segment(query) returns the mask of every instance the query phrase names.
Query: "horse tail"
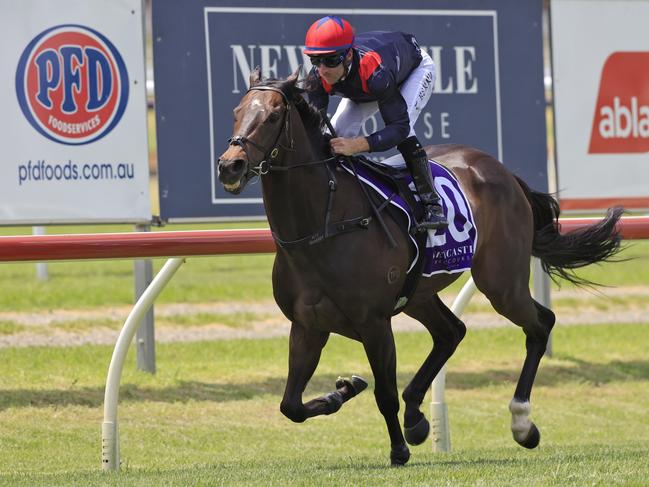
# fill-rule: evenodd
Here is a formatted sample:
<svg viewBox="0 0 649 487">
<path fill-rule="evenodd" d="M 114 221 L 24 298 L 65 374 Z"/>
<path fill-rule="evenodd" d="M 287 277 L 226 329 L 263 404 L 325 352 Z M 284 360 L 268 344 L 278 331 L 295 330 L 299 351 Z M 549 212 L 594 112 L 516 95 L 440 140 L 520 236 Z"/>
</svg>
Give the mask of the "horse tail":
<svg viewBox="0 0 649 487">
<path fill-rule="evenodd" d="M 558 220 L 560 212 L 560 205 L 553 196 L 549 194 L 532 190 L 523 180 L 516 178 L 532 208 L 534 224 L 534 234 L 532 248 L 532 255 L 540 259 L 543 268 L 556 283 L 557 278 L 563 278 L 577 285 L 593 286 L 598 284 L 575 275 L 574 269 L 598 262 L 607 261 L 620 250 L 621 237 L 616 226 L 624 211 L 621 207 L 610 208 L 605 218 L 598 223 L 564 234 L 560 234 Z"/>
</svg>

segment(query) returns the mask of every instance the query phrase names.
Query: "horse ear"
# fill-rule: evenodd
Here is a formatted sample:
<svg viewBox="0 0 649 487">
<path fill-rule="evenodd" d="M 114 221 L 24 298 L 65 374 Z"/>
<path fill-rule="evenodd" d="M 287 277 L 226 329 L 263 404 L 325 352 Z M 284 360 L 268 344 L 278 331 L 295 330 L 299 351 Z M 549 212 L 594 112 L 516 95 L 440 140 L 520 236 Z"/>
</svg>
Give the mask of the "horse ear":
<svg viewBox="0 0 649 487">
<path fill-rule="evenodd" d="M 295 85 L 299 76 L 300 71 L 301 73 L 302 66 L 298 66 L 298 67 L 287 79 L 286 77 L 286 81 L 288 84 Z"/>
<path fill-rule="evenodd" d="M 261 81 L 261 71 L 259 66 L 257 66 L 251 73 L 249 79 L 249 86 L 251 87 L 257 84 Z"/>
</svg>

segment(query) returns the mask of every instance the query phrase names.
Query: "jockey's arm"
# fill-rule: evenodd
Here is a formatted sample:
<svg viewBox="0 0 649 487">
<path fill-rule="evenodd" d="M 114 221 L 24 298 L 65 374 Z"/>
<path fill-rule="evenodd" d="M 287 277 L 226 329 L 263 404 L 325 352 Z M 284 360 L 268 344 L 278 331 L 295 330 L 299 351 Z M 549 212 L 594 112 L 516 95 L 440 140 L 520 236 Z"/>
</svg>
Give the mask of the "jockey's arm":
<svg viewBox="0 0 649 487">
<path fill-rule="evenodd" d="M 330 140 L 330 146 L 333 153 L 344 155 L 353 155 L 362 152 L 369 152 L 370 148 L 368 141 L 365 137 L 359 136 L 361 137 L 347 138 L 334 138 Z"/>
<path fill-rule="evenodd" d="M 408 113 L 408 106 L 400 92 L 394 89 L 394 92 L 385 98 L 379 99 L 378 103 L 379 111 L 386 127 L 368 136 L 367 139 L 371 152 L 380 152 L 388 150 L 395 147 L 408 137 L 410 130 L 410 121 Z"/>
<path fill-rule="evenodd" d="M 367 81 L 368 90 L 376 97 L 379 111 L 386 127 L 366 137 L 370 152 L 383 152 L 395 147 L 408 137 L 410 130 L 410 119 L 408 113 L 408 106 L 400 91 L 392 73 L 382 69 L 377 69 Z"/>
</svg>

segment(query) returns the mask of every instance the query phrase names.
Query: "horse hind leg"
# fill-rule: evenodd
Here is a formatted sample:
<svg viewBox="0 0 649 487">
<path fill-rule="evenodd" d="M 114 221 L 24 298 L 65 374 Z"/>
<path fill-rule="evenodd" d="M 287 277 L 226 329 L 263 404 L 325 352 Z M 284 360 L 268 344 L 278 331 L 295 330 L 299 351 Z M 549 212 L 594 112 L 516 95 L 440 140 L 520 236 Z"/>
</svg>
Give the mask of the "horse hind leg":
<svg viewBox="0 0 649 487">
<path fill-rule="evenodd" d="M 474 273 L 474 278 L 477 286 L 487 297 L 497 312 L 522 328 L 526 336 L 526 356 L 509 409 L 512 415 L 511 429 L 515 441 L 525 448 L 535 448 L 540 443 L 540 433 L 537 427 L 529 418 L 531 410 L 530 398 L 533 385 L 540 362 L 546 350 L 548 339 L 555 322 L 554 313 L 531 298 L 528 285 L 529 271 L 518 274 L 519 278 L 508 282 L 507 288 L 501 285 L 506 282 L 498 273 L 487 280 L 480 278 L 479 274 Z"/>
<path fill-rule="evenodd" d="M 410 305 L 404 312 L 410 316 L 418 320 L 427 328 L 433 339 L 433 348 L 402 394 L 405 403 L 404 424 L 406 442 L 416 445 L 423 443 L 429 435 L 430 425 L 420 408 L 426 393 L 435 378 L 443 366 L 452 355 L 465 335 L 466 328 L 463 322 L 448 309 L 438 296 L 435 295 L 423 302 Z"/>
<path fill-rule="evenodd" d="M 517 385 L 514 395 L 509 405 L 512 416 L 511 430 L 515 440 L 523 447 L 531 449 L 535 448 L 540 443 L 540 433 L 537 427 L 529 418 L 531 410 L 530 403 L 531 392 L 540 361 L 546 351 L 549 334 L 555 323 L 555 317 L 554 313 L 537 302 L 532 300 L 537 313 L 538 326 L 532 331 L 528 332 L 524 327 L 526 335 L 526 357 Z"/>
</svg>

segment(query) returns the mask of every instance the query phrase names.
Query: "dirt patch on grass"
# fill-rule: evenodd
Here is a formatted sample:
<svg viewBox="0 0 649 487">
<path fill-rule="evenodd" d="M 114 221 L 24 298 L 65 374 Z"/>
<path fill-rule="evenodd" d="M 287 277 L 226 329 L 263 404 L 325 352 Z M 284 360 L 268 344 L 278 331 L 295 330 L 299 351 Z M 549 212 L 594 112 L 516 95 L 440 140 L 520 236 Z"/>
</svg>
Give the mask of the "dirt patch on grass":
<svg viewBox="0 0 649 487">
<path fill-rule="evenodd" d="M 173 304 L 159 304 L 155 306 L 156 328 L 156 342 L 169 342 L 251 338 L 267 338 L 288 336 L 290 324 L 273 301 L 251 303 L 245 302 Z M 56 310 L 26 313 L 10 312 L 0 313 L 0 322 L 15 323 L 15 334 L 10 326 L 0 337 L 0 347 L 53 346 L 74 346 L 86 344 L 102 344 L 111 345 L 116 342 L 119 332 L 131 309 L 125 306 L 77 310 Z M 649 323 L 649 287 L 605 288 L 599 292 L 569 289 L 554 291 L 552 295 L 558 326 L 582 324 L 623 323 Z M 471 305 L 474 311 L 468 310 L 462 318 L 469 329 L 494 327 L 515 326 L 492 311 L 482 311 L 489 306 L 486 298 L 480 294 L 475 295 Z M 425 331 L 421 324 L 405 315 L 401 314 L 393 318 L 394 331 Z M 237 315 L 245 316 L 245 322 L 232 326 L 218 316 Z M 207 316 L 200 325 L 178 323 L 188 323 L 187 318 L 195 315 Z M 442 294 L 443 300 L 450 306 L 454 298 L 453 294 Z M 210 322 L 209 316 L 214 316 L 214 322 Z"/>
</svg>

